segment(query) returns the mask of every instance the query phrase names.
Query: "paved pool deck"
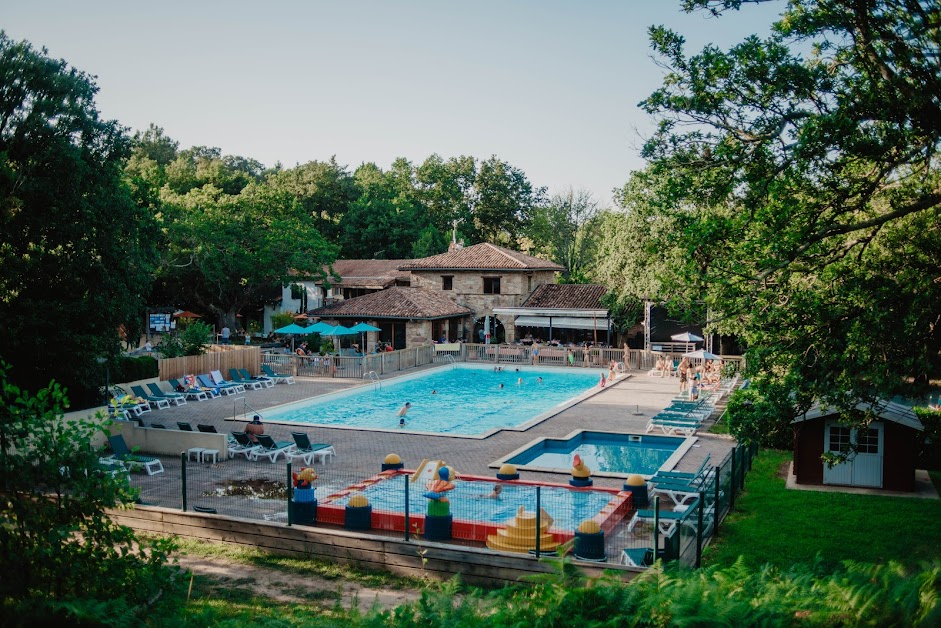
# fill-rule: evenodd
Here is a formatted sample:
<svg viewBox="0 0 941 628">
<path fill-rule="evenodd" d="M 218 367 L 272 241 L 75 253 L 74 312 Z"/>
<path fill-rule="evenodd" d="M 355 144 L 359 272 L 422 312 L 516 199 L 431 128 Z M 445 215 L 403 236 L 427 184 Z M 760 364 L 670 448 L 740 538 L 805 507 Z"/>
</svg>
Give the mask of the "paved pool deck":
<svg viewBox="0 0 941 628">
<path fill-rule="evenodd" d="M 678 391 L 678 379 L 649 377 L 644 370 L 628 373 L 590 397 L 523 431 L 502 430 L 486 438 L 473 439 L 415 433 L 396 429 L 382 431 L 316 427 L 301 428 L 266 422 L 266 432 L 276 440 L 291 440 L 290 431 L 306 431 L 313 442 L 332 443 L 338 456 L 324 468 L 317 464 L 320 475 L 341 478 L 366 478 L 378 472 L 383 458 L 390 453 L 398 453 L 407 468 L 415 468 L 424 459 L 442 459 L 460 473 L 493 476 L 497 471 L 488 465 L 540 437 L 561 438 L 581 429 L 644 434 L 649 418 L 667 406 Z M 279 405 L 366 384 L 360 381 L 325 378 L 298 378 L 298 384 L 277 386 L 234 396 L 200 402 L 191 401 L 185 405 L 151 412 L 143 417 L 146 425 L 161 423 L 174 430 L 178 421 L 213 425 L 221 432 L 241 430 L 245 423 L 232 418 L 256 412 L 264 416 L 266 410 Z M 721 461 L 736 444 L 729 436 L 707 434 L 703 431 L 696 435 L 697 440 L 677 464 L 676 470 L 697 470 L 708 454 L 714 463 Z M 212 465 L 214 474 L 233 478 L 262 477 L 280 478 L 283 463 L 273 465 L 266 461 L 249 461 L 238 457 Z M 163 457 L 167 473 L 149 477 L 135 474 L 135 484 L 140 484 L 146 493 L 179 474 L 179 461 Z M 568 483 L 569 474 L 524 472 L 521 479 Z M 595 485 L 621 489 L 623 479 L 596 477 Z M 403 373 L 409 373 L 436 367 L 421 367 Z"/>
</svg>

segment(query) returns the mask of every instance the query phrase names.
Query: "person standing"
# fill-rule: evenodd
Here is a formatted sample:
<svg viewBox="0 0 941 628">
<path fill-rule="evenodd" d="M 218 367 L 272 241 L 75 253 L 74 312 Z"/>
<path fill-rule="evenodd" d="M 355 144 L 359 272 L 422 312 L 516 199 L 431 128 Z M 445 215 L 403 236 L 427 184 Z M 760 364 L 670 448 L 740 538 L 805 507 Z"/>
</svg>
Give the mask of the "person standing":
<svg viewBox="0 0 941 628">
<path fill-rule="evenodd" d="M 225 324 L 221 330 L 221 343 L 226 345 L 230 343 L 230 329 Z"/>
<path fill-rule="evenodd" d="M 399 417 L 399 423 L 400 427 L 405 427 L 406 417 L 407 413 L 411 406 L 410 402 L 406 402 L 399 410 L 397 414 Z"/>
</svg>

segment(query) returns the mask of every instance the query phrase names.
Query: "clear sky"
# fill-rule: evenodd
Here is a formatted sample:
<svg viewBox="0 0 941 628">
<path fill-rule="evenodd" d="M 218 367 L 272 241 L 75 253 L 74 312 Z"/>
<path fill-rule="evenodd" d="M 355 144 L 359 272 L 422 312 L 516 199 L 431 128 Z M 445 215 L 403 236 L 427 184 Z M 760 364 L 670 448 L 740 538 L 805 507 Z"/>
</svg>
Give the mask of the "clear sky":
<svg viewBox="0 0 941 628">
<path fill-rule="evenodd" d="M 686 37 L 691 51 L 711 42 L 726 48 L 752 32 L 763 36 L 785 3 L 776 1 L 716 19 L 680 13 L 678 0 L 539 0 L 458 2 L 389 0 L 350 0 L 289 2 L 170 0 L 155 2 L 50 1 L 8 2 L 0 18 L 0 25 L 12 39 L 26 39 L 98 78 L 100 111 L 136 131 L 155 123 L 184 148 L 195 145 L 218 146 L 223 152 L 253 158 L 269 166 L 279 162 L 288 167 L 333 156 L 352 169 L 369 160 L 386 169 L 397 156 L 419 163 L 434 152 L 446 157 L 468 154 L 482 159 L 494 154 L 524 171 L 532 183 L 555 192 L 571 187 L 587 189 L 606 204 L 632 171 L 643 166 L 638 150 L 654 124 L 636 105 L 660 84 L 664 73 L 651 56 L 647 27 L 664 23 Z"/>
</svg>

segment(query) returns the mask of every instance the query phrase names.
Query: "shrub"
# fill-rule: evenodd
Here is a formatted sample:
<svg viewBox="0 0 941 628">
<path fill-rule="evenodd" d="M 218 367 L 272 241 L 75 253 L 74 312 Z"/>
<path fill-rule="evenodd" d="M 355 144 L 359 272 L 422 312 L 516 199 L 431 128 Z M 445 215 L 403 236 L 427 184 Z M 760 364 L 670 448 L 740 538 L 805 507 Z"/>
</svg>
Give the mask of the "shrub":
<svg viewBox="0 0 941 628">
<path fill-rule="evenodd" d="M 917 467 L 923 469 L 930 469 L 934 470 L 941 469 L 941 410 L 916 407 L 914 411 L 925 427 L 924 431 L 917 434 Z"/>
<path fill-rule="evenodd" d="M 161 354 L 167 358 L 204 354 L 213 341 L 213 330 L 211 326 L 200 321 L 196 321 L 189 324 L 184 328 L 166 336 L 158 348 Z"/>
<path fill-rule="evenodd" d="M 180 601 L 178 571 L 167 565 L 172 544 L 165 540 L 140 540 L 131 529 L 115 524 L 105 510 L 130 506 L 136 497 L 124 474 L 113 475 L 100 467 L 98 451 L 91 445 L 103 429 L 97 420 L 64 421 L 63 413 L 68 404 L 64 389 L 53 382 L 33 396 L 11 384 L 7 378 L 8 365 L 0 364 L 0 544 L 0 600 L 5 624 L 136 625 Z"/>
<path fill-rule="evenodd" d="M 150 356 L 141 356 L 139 357 L 122 357 L 117 362 L 112 377 L 112 381 L 117 382 L 130 382 L 150 378 L 157 377 L 159 372 L 158 363 L 156 359 Z"/>
</svg>

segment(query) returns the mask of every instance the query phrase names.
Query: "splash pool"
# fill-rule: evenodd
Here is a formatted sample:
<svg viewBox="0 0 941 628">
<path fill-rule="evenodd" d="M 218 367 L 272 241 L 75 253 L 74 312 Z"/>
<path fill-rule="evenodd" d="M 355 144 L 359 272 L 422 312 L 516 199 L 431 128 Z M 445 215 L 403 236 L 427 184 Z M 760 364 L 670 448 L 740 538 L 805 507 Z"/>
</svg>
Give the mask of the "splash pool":
<svg viewBox="0 0 941 628">
<path fill-rule="evenodd" d="M 515 428 L 532 420 L 551 415 L 596 388 L 601 371 L 594 369 L 507 367 L 495 372 L 493 366 L 458 365 L 445 367 L 354 389 L 272 409 L 265 413 L 264 420 L 271 422 L 374 429 L 404 430 L 448 435 L 479 435 L 502 429 Z M 406 401 L 411 403 L 404 428 L 400 428 L 397 413 Z"/>
<path fill-rule="evenodd" d="M 660 467 L 671 468 L 696 440 L 695 438 L 586 431 L 578 431 L 563 439 L 542 438 L 529 444 L 491 465 L 497 467 L 504 463 L 510 463 L 521 469 L 569 473 L 574 455 L 578 454 L 586 465 L 596 474 L 622 477 L 630 474 L 653 475 Z"/>
<path fill-rule="evenodd" d="M 515 516 L 520 506 L 535 513 L 536 487 L 540 486 L 540 505 L 555 521 L 550 531 L 559 542 L 571 539 L 578 524 L 587 519 L 595 520 L 603 530 L 610 531 L 633 508 L 630 493 L 604 488 L 578 489 L 558 484 L 527 482 L 496 482 L 486 477 L 462 475 L 455 483 L 455 489 L 448 493 L 451 513 L 454 518 L 454 538 L 483 542 Z M 422 534 L 428 501 L 423 495 L 426 490 L 422 482 L 411 482 L 410 471 L 382 473 L 319 500 L 317 521 L 343 525 L 346 505 L 353 494 L 365 494 L 373 508 L 372 525 L 373 529 L 405 531 L 405 483 L 409 484 L 409 528 Z M 485 499 L 498 483 L 503 489 L 500 499 Z"/>
</svg>

